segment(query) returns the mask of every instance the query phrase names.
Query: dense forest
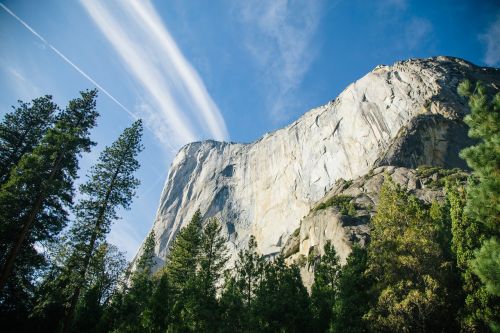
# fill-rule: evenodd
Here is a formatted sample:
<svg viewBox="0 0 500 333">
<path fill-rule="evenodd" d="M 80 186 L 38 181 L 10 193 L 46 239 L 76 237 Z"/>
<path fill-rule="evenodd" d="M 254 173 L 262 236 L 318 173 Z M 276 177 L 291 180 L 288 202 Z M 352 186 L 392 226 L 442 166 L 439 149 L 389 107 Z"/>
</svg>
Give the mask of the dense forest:
<svg viewBox="0 0 500 333">
<path fill-rule="evenodd" d="M 282 255 L 270 260 L 258 253 L 255 239 L 251 236 L 247 248 L 238 253 L 234 267 L 226 269 L 229 256 L 221 226 L 216 219 L 204 220 L 199 210 L 178 234 L 162 267 L 155 266 L 155 236 L 150 234 L 143 245 L 141 256 L 131 265 L 117 248 L 105 240 L 119 209 L 129 208 L 140 181 L 133 175 L 139 167 L 137 157 L 141 150 L 142 122 L 137 120 L 103 151 L 77 191 L 74 186 L 80 157 L 94 146 L 89 132 L 97 125 L 96 90 L 84 91 L 63 110 L 47 95 L 26 103 L 22 102 L 5 116 L 0 127 L 0 326 L 20 332 L 496 332 L 500 331 L 500 92 L 491 97 L 483 85 L 466 81 L 459 85 L 459 93 L 468 101 L 471 111 L 464 120 L 470 128 L 469 134 L 478 143 L 460 152 L 472 171 L 467 178 L 448 177 L 444 183 L 446 198 L 444 203 L 425 204 L 386 177 L 371 225 L 371 241 L 365 248 L 355 245 L 343 267 L 331 242 L 325 245 L 323 256 L 313 256 L 299 262 L 287 263 Z M 309 292 L 302 282 L 299 268 L 306 264 L 314 270 L 314 282 Z"/>
</svg>

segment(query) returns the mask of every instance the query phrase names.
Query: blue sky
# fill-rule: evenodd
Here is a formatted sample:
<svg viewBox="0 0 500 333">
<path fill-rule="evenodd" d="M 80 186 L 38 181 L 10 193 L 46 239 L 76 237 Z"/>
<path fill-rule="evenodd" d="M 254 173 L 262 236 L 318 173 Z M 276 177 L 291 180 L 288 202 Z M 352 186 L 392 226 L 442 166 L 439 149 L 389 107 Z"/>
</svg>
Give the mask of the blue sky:
<svg viewBox="0 0 500 333">
<path fill-rule="evenodd" d="M 100 150 L 111 143 L 135 117 L 143 118 L 146 125 L 144 140 L 146 149 L 140 156 L 141 170 L 137 173 L 142 182 L 130 211 L 121 212 L 122 219 L 113 226 L 109 239 L 132 257 L 152 225 L 169 165 L 178 148 L 187 142 L 209 138 L 241 142 L 250 142 L 293 121 L 309 109 L 331 101 L 349 84 L 380 64 L 388 64 L 408 58 L 447 55 L 460 57 L 479 65 L 500 66 L 500 6 L 498 1 L 412 1 L 408 0 L 252 1 L 185 1 L 109 0 L 105 1 L 31 0 L 0 1 L 0 113 L 2 117 L 18 99 L 27 101 L 44 94 L 51 94 L 61 107 L 83 89 L 99 87 L 98 109 L 101 114 L 99 125 L 93 132 L 93 139 L 99 143 L 93 152 L 82 157 L 79 183 L 83 181 L 86 170 L 95 162 Z"/>
</svg>

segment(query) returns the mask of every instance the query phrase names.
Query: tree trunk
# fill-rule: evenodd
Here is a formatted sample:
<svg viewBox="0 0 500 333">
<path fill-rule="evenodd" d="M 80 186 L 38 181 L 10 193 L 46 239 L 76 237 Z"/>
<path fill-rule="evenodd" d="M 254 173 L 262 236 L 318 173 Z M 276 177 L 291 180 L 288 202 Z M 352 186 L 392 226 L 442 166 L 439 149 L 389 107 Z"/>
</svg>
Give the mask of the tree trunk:
<svg viewBox="0 0 500 333">
<path fill-rule="evenodd" d="M 115 182 L 121 167 L 123 163 L 124 153 L 116 169 L 106 193 L 103 204 L 100 208 L 92 236 L 89 245 L 87 252 L 85 255 L 84 262 L 82 269 L 80 273 L 80 280 L 77 285 L 75 290 L 71 298 L 70 306 L 64 318 L 63 323 L 62 333 L 66 333 L 70 332 L 72 322 L 77 303 L 80 296 L 82 285 L 83 284 L 94 249 L 95 243 L 102 223 L 104 219 L 104 214 L 112 191 L 114 187 Z"/>
<path fill-rule="evenodd" d="M 0 292 L 2 291 L 7 281 L 13 270 L 15 261 L 24 242 L 35 220 L 37 214 L 38 214 L 43 202 L 46 198 L 44 186 L 42 186 L 42 189 L 39 193 L 30 212 L 24 221 L 22 230 L 17 239 L 12 247 L 9 251 L 6 261 L 2 269 L 0 277 Z M 59 155 L 59 156 L 55 164 L 52 169 L 50 174 L 45 184 L 50 183 L 53 179 L 56 173 L 60 169 L 60 165 L 64 156 L 64 152 Z"/>
</svg>

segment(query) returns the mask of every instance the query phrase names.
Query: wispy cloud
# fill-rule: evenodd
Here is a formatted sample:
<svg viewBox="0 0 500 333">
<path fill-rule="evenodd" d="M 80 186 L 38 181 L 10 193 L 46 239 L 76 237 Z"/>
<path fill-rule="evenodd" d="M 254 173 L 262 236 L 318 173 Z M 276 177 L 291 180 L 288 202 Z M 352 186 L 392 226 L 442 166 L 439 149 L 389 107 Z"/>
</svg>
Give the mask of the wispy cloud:
<svg viewBox="0 0 500 333">
<path fill-rule="evenodd" d="M 126 69 L 138 82 L 151 101 L 146 104 L 141 102 L 140 107 L 148 122 L 161 140 L 173 141 L 174 146 L 199 139 L 201 134 L 220 140 L 227 140 L 229 136 L 222 116 L 196 71 L 185 58 L 154 8 L 149 1 L 130 0 L 102 2 L 91 0 L 81 0 L 81 3 L 93 21 L 113 47 L 124 64 Z"/>
<path fill-rule="evenodd" d="M 268 100 L 272 116 L 275 121 L 284 121 L 291 115 L 286 110 L 295 102 L 293 96 L 311 65 L 317 54 L 315 49 L 311 44 L 321 18 L 321 11 L 322 3 L 318 1 L 294 1 L 284 0 L 270 1 L 261 0 L 244 2 L 238 6 L 242 21 L 246 26 L 246 45 L 263 73 L 265 87 L 268 92 Z"/>
<path fill-rule="evenodd" d="M 485 42 L 486 46 L 486 51 L 484 57 L 484 62 L 491 66 L 500 65 L 500 14 L 498 14 L 494 23 L 490 26 L 485 34 L 480 35 L 480 39 Z"/>
<path fill-rule="evenodd" d="M 26 76 L 21 67 L 11 64 L 7 64 L 0 60 L 1 65 L 4 69 L 8 76 L 9 75 L 11 79 L 9 81 L 11 88 L 15 91 L 17 96 L 22 100 L 29 100 L 42 95 L 39 87 L 35 85 L 32 81 L 27 79 Z"/>
</svg>

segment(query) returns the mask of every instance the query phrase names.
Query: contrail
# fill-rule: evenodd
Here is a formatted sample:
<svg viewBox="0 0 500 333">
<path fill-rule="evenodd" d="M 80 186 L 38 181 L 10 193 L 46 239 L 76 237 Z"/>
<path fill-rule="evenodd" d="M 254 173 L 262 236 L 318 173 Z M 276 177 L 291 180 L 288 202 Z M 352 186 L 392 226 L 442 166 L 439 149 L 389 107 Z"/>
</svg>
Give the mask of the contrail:
<svg viewBox="0 0 500 333">
<path fill-rule="evenodd" d="M 0 3 L 0 7 L 1 7 L 40 40 L 51 49 L 68 64 L 106 95 L 131 117 L 136 121 L 139 117 L 131 111 L 119 101 L 104 88 L 75 64 L 44 38 L 39 34 L 30 26 L 7 7 L 2 3 Z M 156 134 L 147 124 L 143 124 L 145 128 L 149 130 L 151 133 Z M 175 154 L 176 150 L 167 142 L 171 151 Z"/>
<path fill-rule="evenodd" d="M 138 119 L 138 117 L 114 97 L 105 89 L 76 65 L 65 56 L 56 48 L 52 45 L 25 22 L 2 3 L 0 3 L 0 6 L 9 14 L 13 17 L 24 26 L 39 39 L 50 48 L 66 62 L 76 70 L 89 81 L 105 94 L 121 108 L 129 114 L 133 119 Z"/>
</svg>

